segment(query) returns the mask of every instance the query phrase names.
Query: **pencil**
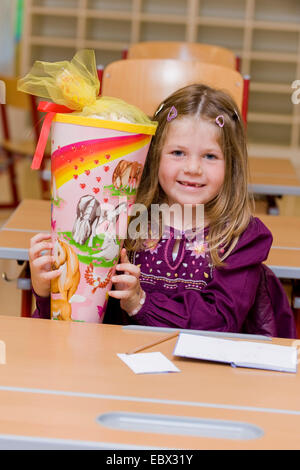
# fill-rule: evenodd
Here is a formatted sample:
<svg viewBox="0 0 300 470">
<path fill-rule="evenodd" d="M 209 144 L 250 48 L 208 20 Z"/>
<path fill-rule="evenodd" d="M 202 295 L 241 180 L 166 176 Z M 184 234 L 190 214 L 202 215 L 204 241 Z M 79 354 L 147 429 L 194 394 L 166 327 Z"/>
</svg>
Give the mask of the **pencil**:
<svg viewBox="0 0 300 470">
<path fill-rule="evenodd" d="M 126 355 L 127 354 L 134 354 L 138 352 L 142 351 L 153 346 L 160 344 L 166 341 L 176 337 L 179 335 L 179 331 L 177 331 L 175 332 L 157 340 L 143 345 L 131 350 L 127 351 Z"/>
</svg>

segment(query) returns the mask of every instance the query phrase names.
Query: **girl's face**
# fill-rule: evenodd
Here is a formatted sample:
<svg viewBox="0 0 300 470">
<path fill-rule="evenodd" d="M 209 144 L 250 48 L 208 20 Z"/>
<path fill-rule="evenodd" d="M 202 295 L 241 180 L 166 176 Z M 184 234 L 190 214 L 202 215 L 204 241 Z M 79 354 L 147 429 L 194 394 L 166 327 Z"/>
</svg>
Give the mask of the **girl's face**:
<svg viewBox="0 0 300 470">
<path fill-rule="evenodd" d="M 184 117 L 179 119 L 175 119 L 170 124 L 161 155 L 158 177 L 160 185 L 167 197 L 169 205 L 177 203 L 182 206 L 185 204 L 207 204 L 219 193 L 224 181 L 225 167 L 224 155 L 217 141 L 218 131 L 217 125 L 208 122 L 202 119 L 195 119 L 191 117 Z"/>
</svg>

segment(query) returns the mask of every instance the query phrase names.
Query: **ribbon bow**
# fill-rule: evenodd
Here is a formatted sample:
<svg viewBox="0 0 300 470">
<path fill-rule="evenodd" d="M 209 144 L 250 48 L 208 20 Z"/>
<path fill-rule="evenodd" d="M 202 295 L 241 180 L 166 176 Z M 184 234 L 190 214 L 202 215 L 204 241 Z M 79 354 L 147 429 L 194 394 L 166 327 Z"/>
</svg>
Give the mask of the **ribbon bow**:
<svg viewBox="0 0 300 470">
<path fill-rule="evenodd" d="M 39 169 L 43 158 L 49 134 L 52 122 L 57 112 L 58 113 L 71 113 L 75 111 L 65 106 L 45 101 L 41 101 L 38 106 L 39 111 L 47 113 L 43 122 L 39 138 L 34 155 L 31 167 L 33 169 Z"/>
</svg>

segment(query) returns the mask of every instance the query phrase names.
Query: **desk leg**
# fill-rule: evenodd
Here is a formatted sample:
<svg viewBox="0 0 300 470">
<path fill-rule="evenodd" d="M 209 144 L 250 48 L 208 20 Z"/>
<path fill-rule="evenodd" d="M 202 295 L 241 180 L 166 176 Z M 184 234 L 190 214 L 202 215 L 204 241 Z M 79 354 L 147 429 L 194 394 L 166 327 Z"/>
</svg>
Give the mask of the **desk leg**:
<svg viewBox="0 0 300 470">
<path fill-rule="evenodd" d="M 276 199 L 276 197 L 279 197 L 280 199 L 280 196 L 267 196 L 268 212 L 269 215 L 279 215 L 279 208 Z"/>
<path fill-rule="evenodd" d="M 21 273 L 18 278 L 18 287 L 22 290 L 21 301 L 21 317 L 31 317 L 32 307 L 32 296 L 31 283 L 29 263 L 27 261 Z"/>
<path fill-rule="evenodd" d="M 32 303 L 32 292 L 27 290 L 22 290 L 21 307 L 21 317 L 31 317 Z"/>
</svg>

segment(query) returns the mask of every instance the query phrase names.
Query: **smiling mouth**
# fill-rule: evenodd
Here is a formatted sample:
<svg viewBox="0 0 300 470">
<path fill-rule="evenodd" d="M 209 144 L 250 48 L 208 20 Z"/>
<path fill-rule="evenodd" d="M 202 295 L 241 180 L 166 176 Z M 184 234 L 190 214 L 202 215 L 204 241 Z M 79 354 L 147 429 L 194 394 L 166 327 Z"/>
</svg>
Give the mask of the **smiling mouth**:
<svg viewBox="0 0 300 470">
<path fill-rule="evenodd" d="M 202 184 L 190 182 L 178 181 L 177 181 L 179 184 L 187 187 L 191 187 L 200 188 L 206 185 Z"/>
</svg>

